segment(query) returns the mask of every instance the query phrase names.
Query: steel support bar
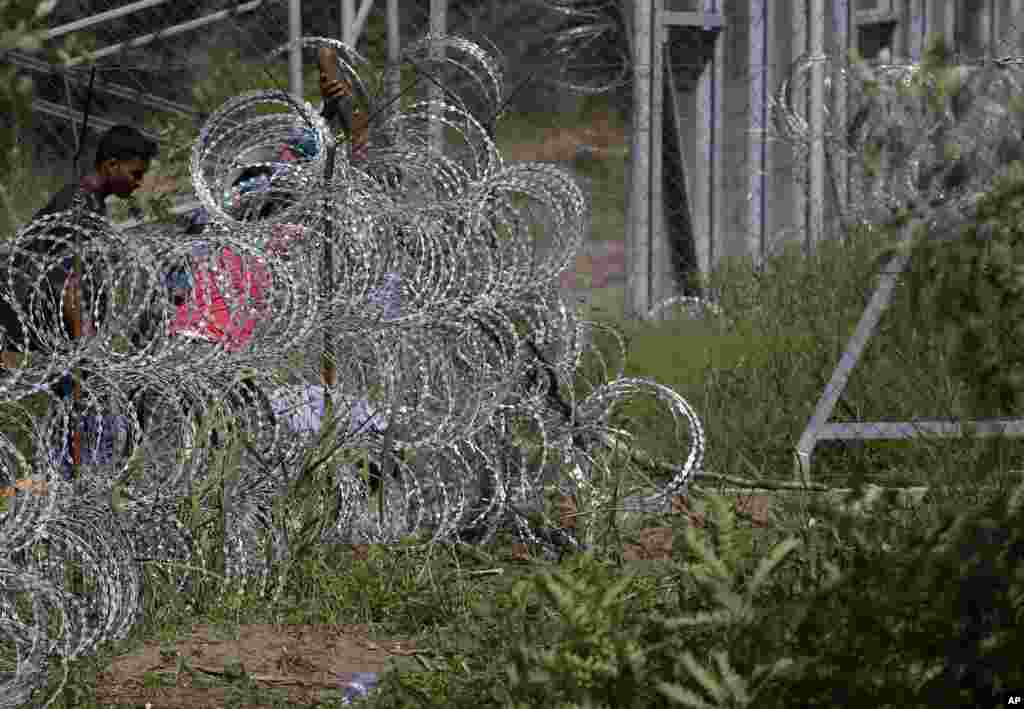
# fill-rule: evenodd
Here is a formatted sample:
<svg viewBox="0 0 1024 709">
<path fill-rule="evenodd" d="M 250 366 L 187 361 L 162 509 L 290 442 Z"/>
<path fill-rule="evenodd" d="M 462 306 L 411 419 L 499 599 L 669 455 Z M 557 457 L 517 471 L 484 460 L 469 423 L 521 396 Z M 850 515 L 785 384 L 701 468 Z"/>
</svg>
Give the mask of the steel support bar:
<svg viewBox="0 0 1024 709">
<path fill-rule="evenodd" d="M 366 22 L 374 4 L 374 0 L 363 0 L 362 4 L 360 7 L 354 23 L 354 33 L 352 46 L 355 46 L 363 32 Z"/>
<path fill-rule="evenodd" d="M 430 0 L 430 35 L 435 38 L 445 36 L 447 32 L 447 0 Z M 431 151 L 439 154 L 443 153 L 444 143 L 443 125 L 439 121 L 434 120 L 429 128 L 429 140 Z M 443 97 L 442 90 L 433 80 L 428 87 L 428 97 L 431 102 L 440 102 Z M 431 48 L 432 60 L 439 63 L 444 60 L 446 52 L 442 46 L 435 46 Z"/>
<path fill-rule="evenodd" d="M 41 99 L 35 99 L 31 105 L 32 110 L 69 121 L 82 122 L 84 113 L 64 106 Z M 96 130 L 108 130 L 116 125 L 113 121 L 96 116 L 89 116 L 89 128 Z M 143 134 L 152 140 L 158 140 L 158 136 L 151 132 L 140 129 Z"/>
<path fill-rule="evenodd" d="M 271 0 L 254 0 L 229 10 L 220 11 L 146 35 L 121 43 L 109 46 L 92 53 L 68 61 L 64 66 L 71 67 L 90 62 L 118 53 L 130 48 L 145 46 L 157 40 L 182 34 L 236 15 L 254 11 Z"/>
<path fill-rule="evenodd" d="M 797 445 L 795 469 L 795 476 L 798 481 L 809 482 L 811 459 L 814 448 L 848 382 L 851 372 L 855 368 L 890 301 L 899 276 L 907 266 L 909 254 L 903 250 L 898 256 L 894 257 L 879 279 L 879 283 L 858 324 L 833 374 L 816 406 L 813 414 Z M 907 226 L 901 238 L 904 246 L 909 243 L 912 226 Z"/>
<path fill-rule="evenodd" d="M 890 302 L 894 288 L 910 260 L 909 244 L 918 222 L 911 222 L 904 230 L 898 255 L 894 257 L 880 276 L 878 285 L 859 322 L 797 445 L 795 467 L 797 481 L 807 485 L 810 481 L 811 459 L 817 442 L 823 440 L 863 440 L 912 439 L 922 437 L 954 438 L 969 437 L 1024 436 L 1024 419 L 995 419 L 972 421 L 954 421 L 924 420 L 905 422 L 858 422 L 828 423 L 829 419 L 848 382 L 850 376 Z M 961 237 L 963 230 L 953 228 L 941 239 Z"/>
<path fill-rule="evenodd" d="M 691 27 L 697 27 L 705 29 L 723 29 L 726 25 L 726 19 L 724 15 L 716 12 L 684 12 L 667 10 L 661 13 L 662 24 L 670 26 Z"/>
<path fill-rule="evenodd" d="M 400 111 L 399 97 L 401 92 L 401 70 L 400 66 L 401 54 L 401 44 L 398 0 L 387 0 L 386 11 L 387 37 L 387 53 L 388 61 L 386 77 L 386 88 L 387 100 L 393 108 L 392 115 L 397 115 Z"/>
<path fill-rule="evenodd" d="M 1009 6 L 1007 9 L 1009 17 L 1007 22 L 1002 24 L 1005 27 L 1009 26 L 1012 33 L 1012 44 L 1016 49 L 1020 49 L 1021 45 L 1021 36 L 1024 29 L 1024 0 L 1009 0 Z"/>
<path fill-rule="evenodd" d="M 289 52 L 289 89 L 295 101 L 301 106 L 304 102 L 302 64 L 302 48 L 300 42 L 302 36 L 301 15 L 301 0 L 289 0 L 289 38 L 291 46 Z"/>
<path fill-rule="evenodd" d="M 189 118 L 199 118 L 201 114 L 192 107 L 124 86 L 103 81 L 99 76 L 94 83 L 94 90 L 131 101 L 140 105 Z M 6 57 L 7 61 L 18 68 L 48 74 L 61 74 L 67 81 L 77 84 L 88 84 L 89 78 L 81 74 L 79 70 L 69 70 L 64 67 L 47 62 L 16 52 L 11 52 Z"/>
<path fill-rule="evenodd" d="M 627 317 L 641 319 L 652 307 L 649 289 L 649 267 L 651 224 L 651 130 L 652 116 L 651 87 L 654 20 L 653 0 L 638 0 L 634 5 L 634 23 L 635 49 L 633 79 L 634 98 L 629 205 L 626 246 L 627 287 L 625 297 L 625 313 Z"/>
<path fill-rule="evenodd" d="M 665 0 L 654 0 L 651 57 L 651 77 L 650 184 L 650 231 L 646 270 L 648 282 L 647 286 L 648 300 L 642 312 L 647 315 L 657 303 L 676 294 L 664 277 L 666 265 L 672 262 L 665 228 L 664 177 L 663 161 L 664 153 L 664 111 L 665 49 L 668 29 L 660 22 Z"/>
<path fill-rule="evenodd" d="M 356 5 L 355 4 L 356 0 L 340 0 L 341 22 L 341 34 L 342 42 L 350 47 L 354 47 L 356 38 L 355 31 Z"/>
<path fill-rule="evenodd" d="M 826 224 L 825 172 L 826 162 L 825 131 L 825 74 L 826 70 L 825 37 L 825 0 L 810 0 L 809 34 L 810 44 L 809 48 L 812 60 L 809 115 L 811 127 L 808 206 L 809 220 L 807 238 L 807 247 L 808 253 L 824 239 Z"/>
<path fill-rule="evenodd" d="M 944 5 L 942 18 L 943 36 L 947 46 L 954 48 L 955 52 L 957 21 L 956 5 L 945 0 Z"/>
<path fill-rule="evenodd" d="M 847 219 L 849 215 L 851 202 L 850 167 L 849 157 L 845 151 L 834 151 L 826 154 L 826 165 L 830 173 L 831 190 L 834 203 L 835 214 L 840 223 L 840 238 L 847 239 Z M 852 43 L 850 0 L 833 0 L 833 39 L 832 50 L 834 58 L 842 65 L 847 59 Z M 846 126 L 849 114 L 849 88 L 847 71 L 834 73 L 832 77 L 832 102 L 829 108 L 835 118 L 833 126 Z"/>
<path fill-rule="evenodd" d="M 76 31 L 82 30 L 135 12 L 165 4 L 171 0 L 139 0 L 139 1 L 62 25 L 49 30 L 43 35 L 43 40 L 48 41 Z"/>
<path fill-rule="evenodd" d="M 910 21 L 908 31 L 908 40 L 909 54 L 912 61 L 916 62 L 920 60 L 926 48 L 927 34 L 927 0 L 910 0 Z"/>
<path fill-rule="evenodd" d="M 763 253 L 766 247 L 766 178 L 768 170 L 767 160 L 768 156 L 767 141 L 768 88 L 767 83 L 768 62 L 767 53 L 769 37 L 768 4 L 765 0 L 750 0 L 749 58 L 750 94 L 750 123 L 748 153 L 750 157 L 749 187 L 748 240 L 746 251 L 750 254 Z"/>
<path fill-rule="evenodd" d="M 832 423 L 824 425 L 818 435 L 818 440 L 903 440 L 924 437 L 957 438 L 969 436 L 986 437 L 1011 436 L 1024 436 L 1024 420 L 1016 419 L 1005 420 L 955 421 L 926 420 L 907 422 L 874 422 Z"/>
</svg>

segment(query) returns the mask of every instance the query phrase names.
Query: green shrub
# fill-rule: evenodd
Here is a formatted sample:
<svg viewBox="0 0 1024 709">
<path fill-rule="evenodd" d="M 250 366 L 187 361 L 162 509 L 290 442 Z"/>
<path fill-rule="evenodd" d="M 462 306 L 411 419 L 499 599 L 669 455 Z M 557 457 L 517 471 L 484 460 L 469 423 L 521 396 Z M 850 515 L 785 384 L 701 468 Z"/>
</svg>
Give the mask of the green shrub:
<svg viewBox="0 0 1024 709">
<path fill-rule="evenodd" d="M 1024 224 L 1020 215 L 1024 202 L 1024 163 L 1014 163 L 978 203 L 976 220 L 964 228 L 962 238 L 952 243 L 927 245 L 915 252 L 912 271 L 917 305 L 941 320 L 945 327 L 945 344 L 951 360 L 951 371 L 966 388 L 971 414 L 984 417 L 1019 414 L 1024 407 L 1024 304 Z"/>
</svg>

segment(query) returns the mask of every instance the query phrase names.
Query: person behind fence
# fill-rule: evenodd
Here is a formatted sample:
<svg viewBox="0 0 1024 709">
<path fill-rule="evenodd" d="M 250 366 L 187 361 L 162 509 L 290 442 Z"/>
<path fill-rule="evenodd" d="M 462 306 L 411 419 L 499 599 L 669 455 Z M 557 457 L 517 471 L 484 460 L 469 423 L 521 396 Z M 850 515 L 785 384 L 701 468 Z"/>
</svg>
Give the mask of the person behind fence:
<svg viewBox="0 0 1024 709">
<path fill-rule="evenodd" d="M 59 238 L 70 233 L 70 229 L 56 229 L 26 245 L 24 252 L 18 254 L 8 263 L 17 272 L 0 277 L 0 339 L 2 346 L 0 369 L 15 369 L 22 354 L 42 351 L 43 347 L 38 334 L 24 324 L 13 306 L 13 302 L 28 308 L 29 289 L 37 287 L 26 279 L 15 276 L 29 272 L 27 259 L 56 264 L 45 276 L 51 297 L 37 298 L 32 306 L 32 317 L 37 322 L 54 322 L 59 309 L 67 336 L 73 336 L 77 295 L 81 292 L 83 301 L 78 309 L 85 315 L 81 321 L 81 335 L 87 337 L 95 334 L 95 326 L 87 314 L 97 312 L 102 316 L 106 311 L 106 296 L 101 288 L 94 303 L 89 283 L 82 283 L 73 270 L 73 255 L 66 252 L 67 242 Z M 158 151 L 158 145 L 132 126 L 116 125 L 101 136 L 95 153 L 94 171 L 60 189 L 32 218 L 33 222 L 45 216 L 71 211 L 79 198 L 86 211 L 107 217 L 106 199 L 112 195 L 125 199 L 130 198 L 140 187 Z M 65 373 L 50 386 L 52 393 L 63 400 L 72 395 L 72 376 Z M 72 467 L 67 443 L 60 455 L 64 476 L 70 478 Z M 112 447 L 113 417 L 104 417 L 107 431 L 101 446 Z M 88 416 L 83 422 L 86 433 L 105 424 Z M 14 292 L 9 291 L 8 275 L 13 276 Z M 98 450 L 86 451 L 88 457 L 97 458 Z M 83 369 L 83 379 L 88 379 L 88 367 Z"/>
<path fill-rule="evenodd" d="M 270 315 L 266 297 L 272 282 L 263 259 L 240 255 L 229 247 L 223 247 L 214 255 L 208 242 L 197 240 L 185 262 L 168 270 L 163 278 L 175 314 L 168 326 L 168 335 L 186 339 L 196 347 L 221 347 L 227 352 L 238 352 L 251 340 L 260 321 Z M 235 218 L 244 221 L 268 219 L 287 204 L 287 200 L 272 190 L 274 178 L 287 164 L 310 159 L 316 155 L 316 143 L 309 130 L 297 130 L 279 148 L 279 166 L 259 165 L 246 168 L 236 177 L 224 198 L 224 209 Z M 298 431 L 304 429 L 294 411 L 295 404 L 279 392 L 268 403 L 257 384 L 244 379 L 230 395 L 247 406 L 259 406 L 271 418 L 281 418 Z M 273 228 L 273 236 L 263 247 L 268 257 L 286 257 L 291 246 L 303 240 L 308 232 L 299 225 L 279 224 Z M 185 235 L 195 237 L 204 234 L 211 225 L 210 215 L 201 207 L 189 216 Z M 369 425 L 379 426 L 380 418 L 365 405 L 353 408 L 353 414 L 368 413 Z M 138 334 L 151 334 L 153 325 L 159 318 L 155 314 L 139 328 Z M 303 410 L 318 406 L 312 399 L 299 405 Z M 394 316 L 394 297 L 391 306 L 384 309 Z M 145 411 L 139 414 L 145 426 Z M 321 413 L 315 417 L 318 426 Z M 215 433 L 211 437 L 214 442 L 218 439 Z"/>
<path fill-rule="evenodd" d="M 67 185 L 53 196 L 32 218 L 33 222 L 45 216 L 72 210 L 77 196 L 82 198 L 85 209 L 100 216 L 107 216 L 106 199 L 112 195 L 127 199 L 139 188 L 158 150 L 156 143 L 131 126 L 121 125 L 112 128 L 101 137 L 96 152 L 93 172 Z M 64 293 L 62 308 L 66 330 L 70 336 L 73 299 L 76 288 L 64 285 L 77 286 L 71 271 L 72 257 L 70 253 L 54 253 L 67 247 L 59 240 L 51 237 L 66 234 L 70 230 L 54 230 L 49 238 L 36 239 L 25 247 L 26 254 L 15 259 L 12 266 L 23 271 L 26 258 L 37 257 L 59 263 L 46 277 L 54 293 Z M 4 296 L 0 301 L 0 323 L 4 343 L 2 365 L 7 368 L 14 367 L 19 353 L 39 351 L 41 342 L 29 328 L 25 328 L 11 304 L 13 299 L 21 300 L 25 294 L 5 292 L 8 285 L 5 277 L 0 284 Z M 94 324 L 85 319 L 82 323 L 83 336 L 94 333 Z M 98 294 L 100 312 L 105 311 L 103 293 Z M 55 389 L 61 392 L 68 387 L 63 380 Z M 92 307 L 82 307 L 84 313 L 92 312 Z M 56 304 L 43 301 L 42 307 Z M 83 293 L 87 301 L 91 300 L 89 293 Z"/>
<path fill-rule="evenodd" d="M 245 261 L 226 247 L 213 267 L 215 272 L 227 272 L 237 299 L 248 297 L 256 304 L 244 320 L 232 317 L 227 298 L 217 288 L 217 280 L 209 270 L 211 263 L 201 241 L 196 246 L 203 254 L 194 254 L 190 270 L 179 269 L 169 274 L 168 281 L 177 312 L 171 331 L 199 342 L 205 340 L 237 342 L 240 346 L 249 340 L 260 319 L 269 316 L 264 294 L 272 282 L 260 260 Z M 279 148 L 279 166 L 260 165 L 247 168 L 239 174 L 225 198 L 225 208 L 234 218 L 247 221 L 268 219 L 288 203 L 273 189 L 275 177 L 289 164 L 316 158 L 317 144 L 309 129 L 298 129 Z M 326 404 L 322 386 L 307 385 L 296 387 L 283 387 L 271 394 L 270 403 L 274 418 L 287 423 L 294 432 L 319 431 Z M 349 434 L 365 429 L 382 435 L 388 424 L 364 397 L 351 404 Z M 264 250 L 269 257 L 285 257 L 290 247 L 307 237 L 307 231 L 299 225 L 278 224 Z M 383 287 L 371 292 L 371 299 L 382 306 L 384 318 L 398 317 L 400 283 L 396 274 L 391 273 Z M 206 210 L 198 209 L 192 215 L 186 234 L 197 235 L 204 233 L 211 223 Z M 379 466 L 371 461 L 369 473 L 371 492 L 379 487 L 382 477 Z M 258 388 L 254 384 L 242 382 L 243 397 L 251 403 Z"/>
</svg>

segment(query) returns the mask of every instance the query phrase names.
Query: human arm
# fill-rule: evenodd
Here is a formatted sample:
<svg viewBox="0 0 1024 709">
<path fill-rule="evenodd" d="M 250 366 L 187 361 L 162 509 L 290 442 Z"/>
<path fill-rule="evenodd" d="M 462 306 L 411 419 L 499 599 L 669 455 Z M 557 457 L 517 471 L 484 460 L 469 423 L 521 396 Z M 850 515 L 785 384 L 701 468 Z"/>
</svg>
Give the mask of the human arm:
<svg viewBox="0 0 1024 709">
<path fill-rule="evenodd" d="M 324 104 L 322 115 L 330 123 L 337 121 L 351 142 L 351 159 L 356 162 L 366 160 L 368 151 L 368 122 L 366 114 L 356 107 L 351 84 L 338 76 L 337 53 L 333 48 L 325 47 L 320 49 L 318 56 L 320 71 L 320 91 Z"/>
<path fill-rule="evenodd" d="M 71 269 L 64 286 L 62 303 L 65 322 L 69 323 L 72 337 L 90 337 L 96 334 L 95 329 L 88 312 L 82 313 L 82 287 L 80 274 Z"/>
</svg>

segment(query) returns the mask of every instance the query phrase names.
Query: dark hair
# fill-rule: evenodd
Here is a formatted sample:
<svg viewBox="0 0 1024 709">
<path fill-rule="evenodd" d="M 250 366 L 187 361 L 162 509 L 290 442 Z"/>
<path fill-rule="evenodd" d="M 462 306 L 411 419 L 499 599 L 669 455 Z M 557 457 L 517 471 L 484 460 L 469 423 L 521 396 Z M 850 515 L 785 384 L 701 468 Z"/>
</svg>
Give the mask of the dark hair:
<svg viewBox="0 0 1024 709">
<path fill-rule="evenodd" d="M 110 128 L 101 138 L 96 152 L 95 163 L 97 167 L 107 160 L 123 160 L 140 159 L 146 161 L 152 160 L 158 154 L 158 147 L 156 143 L 145 136 L 136 128 L 126 125 L 120 125 Z"/>
</svg>

